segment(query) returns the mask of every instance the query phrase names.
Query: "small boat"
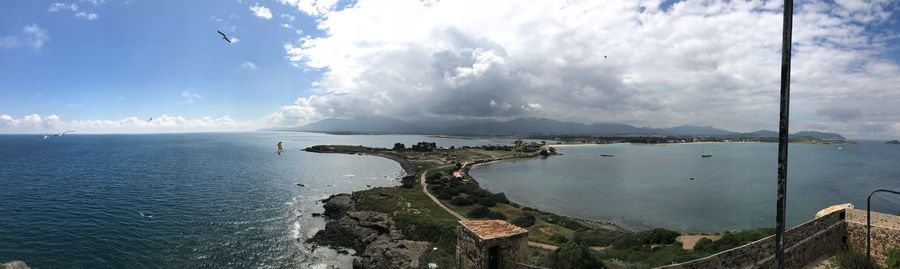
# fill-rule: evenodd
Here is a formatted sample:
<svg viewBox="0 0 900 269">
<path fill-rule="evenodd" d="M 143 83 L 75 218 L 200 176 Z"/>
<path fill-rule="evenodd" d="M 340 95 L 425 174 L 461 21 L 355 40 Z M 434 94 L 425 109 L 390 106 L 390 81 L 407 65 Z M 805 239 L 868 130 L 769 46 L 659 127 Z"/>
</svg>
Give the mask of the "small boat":
<svg viewBox="0 0 900 269">
<path fill-rule="evenodd" d="M 701 157 L 705 158 L 709 158 L 713 156 L 710 154 L 702 154 Z"/>
<path fill-rule="evenodd" d="M 705 145 L 701 153 L 701 157 L 704 158 L 709 158 L 713 156 L 708 152 L 708 151 L 706 147 Z"/>
<path fill-rule="evenodd" d="M 601 157 L 615 157 L 614 155 L 610 154 L 600 154 Z"/>
</svg>

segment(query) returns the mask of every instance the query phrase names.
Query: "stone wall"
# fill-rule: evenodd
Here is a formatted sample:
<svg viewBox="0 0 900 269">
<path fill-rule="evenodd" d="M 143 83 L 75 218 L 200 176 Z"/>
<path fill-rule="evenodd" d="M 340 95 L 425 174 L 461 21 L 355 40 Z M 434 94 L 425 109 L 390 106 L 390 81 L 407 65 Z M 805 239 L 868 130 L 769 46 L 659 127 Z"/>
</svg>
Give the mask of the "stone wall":
<svg viewBox="0 0 900 269">
<path fill-rule="evenodd" d="M 871 222 L 872 226 L 871 232 L 872 240 L 872 256 L 875 261 L 883 264 L 885 261 L 884 253 L 888 247 L 896 247 L 900 248 L 900 216 L 896 216 L 887 214 L 872 212 L 871 214 L 872 218 Z M 847 244 L 853 249 L 862 252 L 866 252 L 866 240 L 867 236 L 866 221 L 866 210 L 851 209 L 853 210 L 847 210 Z"/>
<path fill-rule="evenodd" d="M 460 268 L 468 268 L 477 269 L 488 268 L 488 259 L 487 254 L 490 248 L 497 246 L 501 255 L 501 268 L 521 268 L 517 264 L 527 262 L 529 253 L 527 247 L 528 237 L 527 233 L 518 234 L 514 235 L 483 240 L 477 235 L 472 232 L 461 225 L 457 226 L 457 242 L 456 257 Z"/>
<path fill-rule="evenodd" d="M 838 211 L 805 223 L 786 231 L 785 235 L 786 259 L 785 264 L 787 268 L 799 268 L 822 256 L 829 255 L 840 249 L 843 245 L 843 239 L 846 235 L 846 224 L 843 220 L 846 214 L 842 211 Z M 670 269 L 717 268 L 773 268 L 774 256 L 774 235 L 743 246 L 718 253 L 711 256 L 683 263 L 659 267 Z"/>
</svg>

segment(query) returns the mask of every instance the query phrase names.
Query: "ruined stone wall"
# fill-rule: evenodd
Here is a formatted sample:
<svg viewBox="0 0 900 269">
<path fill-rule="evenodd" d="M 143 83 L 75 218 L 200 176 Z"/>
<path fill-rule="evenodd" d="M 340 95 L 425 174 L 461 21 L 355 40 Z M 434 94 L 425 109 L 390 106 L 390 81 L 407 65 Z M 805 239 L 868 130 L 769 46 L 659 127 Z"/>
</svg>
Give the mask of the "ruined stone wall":
<svg viewBox="0 0 900 269">
<path fill-rule="evenodd" d="M 882 213 L 872 212 L 872 228 L 871 232 L 872 238 L 872 256 L 875 261 L 883 264 L 885 261 L 884 252 L 890 247 L 895 247 L 900 248 L 900 216 L 896 216 Z M 865 253 L 866 249 L 866 240 L 867 236 L 866 221 L 866 210 L 851 209 L 853 210 L 847 210 L 847 243 L 851 249 Z"/>
<path fill-rule="evenodd" d="M 841 248 L 843 239 L 846 235 L 846 224 L 843 220 L 845 215 L 842 210 L 802 224 L 785 232 L 786 259 L 785 264 L 787 268 L 800 268 L 804 265 L 822 256 L 831 254 Z M 716 268 L 773 268 L 774 256 L 774 235 L 742 246 L 718 253 L 711 256 L 683 263 L 659 267 L 670 269 Z"/>
<path fill-rule="evenodd" d="M 527 247 L 528 237 L 527 233 L 485 240 L 480 240 L 478 236 L 460 225 L 457 228 L 457 241 L 456 258 L 460 268 L 471 268 L 475 269 L 488 268 L 488 252 L 491 247 L 498 246 L 501 257 L 501 268 L 520 268 L 516 263 L 526 263 L 529 255 Z"/>
</svg>

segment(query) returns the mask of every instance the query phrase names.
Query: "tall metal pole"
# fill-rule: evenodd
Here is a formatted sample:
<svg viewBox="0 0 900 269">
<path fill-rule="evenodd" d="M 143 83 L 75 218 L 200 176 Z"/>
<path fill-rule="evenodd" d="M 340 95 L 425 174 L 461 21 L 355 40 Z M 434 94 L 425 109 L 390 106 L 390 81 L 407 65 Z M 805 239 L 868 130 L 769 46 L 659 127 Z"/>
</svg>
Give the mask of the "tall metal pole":
<svg viewBox="0 0 900 269">
<path fill-rule="evenodd" d="M 786 209 L 787 174 L 789 123 L 790 76 L 792 20 L 793 4 L 792 0 L 784 0 L 782 47 L 781 72 L 780 115 L 779 130 L 777 200 L 775 246 L 776 268 L 785 268 L 784 263 L 785 259 L 784 254 L 784 237 Z"/>
</svg>

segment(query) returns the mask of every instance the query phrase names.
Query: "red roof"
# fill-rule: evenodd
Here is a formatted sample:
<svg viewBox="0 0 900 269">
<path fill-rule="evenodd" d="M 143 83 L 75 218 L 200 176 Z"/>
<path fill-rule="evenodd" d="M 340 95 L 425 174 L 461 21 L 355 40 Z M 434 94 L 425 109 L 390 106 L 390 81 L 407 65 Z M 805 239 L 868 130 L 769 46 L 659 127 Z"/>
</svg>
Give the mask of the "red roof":
<svg viewBox="0 0 900 269">
<path fill-rule="evenodd" d="M 473 221 L 459 221 L 463 226 L 477 235 L 484 240 L 520 234 L 527 233 L 527 230 L 502 220 L 475 220 Z"/>
</svg>

